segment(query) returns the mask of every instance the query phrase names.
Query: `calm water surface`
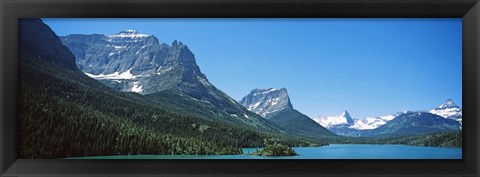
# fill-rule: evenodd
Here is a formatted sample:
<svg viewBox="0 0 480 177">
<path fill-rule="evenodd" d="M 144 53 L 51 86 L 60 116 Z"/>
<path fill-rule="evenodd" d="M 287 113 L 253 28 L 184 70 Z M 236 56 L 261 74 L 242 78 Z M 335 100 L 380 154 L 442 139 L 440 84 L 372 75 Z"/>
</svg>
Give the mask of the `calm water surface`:
<svg viewBox="0 0 480 177">
<path fill-rule="evenodd" d="M 72 159 L 462 159 L 462 148 L 450 148 L 428 147 L 415 146 L 397 145 L 369 145 L 347 144 L 331 144 L 333 145 L 318 147 L 299 147 L 294 149 L 300 156 L 269 157 L 246 155 L 262 148 L 243 148 L 244 154 L 238 155 L 138 155 L 102 156 L 98 156 L 75 158 L 69 158 Z"/>
</svg>

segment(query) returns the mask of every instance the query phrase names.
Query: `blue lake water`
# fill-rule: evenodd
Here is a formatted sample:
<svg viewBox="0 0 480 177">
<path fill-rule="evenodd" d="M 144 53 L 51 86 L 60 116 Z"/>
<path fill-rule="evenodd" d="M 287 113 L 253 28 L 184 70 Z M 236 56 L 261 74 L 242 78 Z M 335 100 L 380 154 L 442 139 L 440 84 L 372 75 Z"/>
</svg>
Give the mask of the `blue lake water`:
<svg viewBox="0 0 480 177">
<path fill-rule="evenodd" d="M 331 144 L 333 145 L 318 147 L 298 147 L 293 149 L 300 155 L 298 156 L 271 157 L 246 155 L 262 148 L 243 148 L 244 154 L 238 155 L 138 155 L 102 156 L 98 156 L 75 158 L 69 158 L 72 159 L 462 159 L 462 148 L 451 148 L 429 147 L 416 146 L 396 145 L 369 145 L 347 144 Z"/>
</svg>

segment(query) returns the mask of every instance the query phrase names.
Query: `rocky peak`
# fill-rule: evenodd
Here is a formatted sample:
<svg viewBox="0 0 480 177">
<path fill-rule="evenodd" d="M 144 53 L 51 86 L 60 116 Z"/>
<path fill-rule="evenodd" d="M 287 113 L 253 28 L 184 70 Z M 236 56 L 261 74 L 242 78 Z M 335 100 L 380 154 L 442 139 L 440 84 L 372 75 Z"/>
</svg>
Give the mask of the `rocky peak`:
<svg viewBox="0 0 480 177">
<path fill-rule="evenodd" d="M 249 110 L 267 118 L 273 113 L 289 108 L 293 108 L 288 95 L 287 89 L 285 88 L 275 89 L 277 88 L 271 88 L 267 89 L 254 89 L 246 96 L 239 102 Z"/>
<path fill-rule="evenodd" d="M 460 107 L 454 103 L 452 99 L 448 99 L 446 102 L 429 111 L 431 113 L 442 117 L 456 120 L 461 122 L 462 120 L 462 111 Z"/>
<path fill-rule="evenodd" d="M 345 118 L 345 120 L 346 120 L 348 124 L 353 124 L 354 122 L 352 118 L 348 112 L 347 110 L 345 111 L 341 114 L 342 119 L 343 118 Z"/>
<path fill-rule="evenodd" d="M 176 40 L 175 39 L 172 43 L 172 46 L 166 57 L 165 64 L 170 65 L 178 63 L 195 63 L 195 57 L 188 47 L 181 42 L 179 42 Z"/>
<path fill-rule="evenodd" d="M 452 108 L 459 108 L 453 101 L 452 99 L 449 99 L 444 103 L 435 108 L 437 110 Z"/>
</svg>

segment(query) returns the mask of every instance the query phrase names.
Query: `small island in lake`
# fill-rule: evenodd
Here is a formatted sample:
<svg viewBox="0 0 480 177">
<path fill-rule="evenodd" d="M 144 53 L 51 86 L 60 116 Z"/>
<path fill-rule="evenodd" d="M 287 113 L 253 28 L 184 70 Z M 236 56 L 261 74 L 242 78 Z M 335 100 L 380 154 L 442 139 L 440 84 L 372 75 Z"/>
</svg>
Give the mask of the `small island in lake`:
<svg viewBox="0 0 480 177">
<path fill-rule="evenodd" d="M 280 144 L 275 143 L 275 144 L 268 145 L 262 150 L 257 150 L 256 152 L 250 153 L 250 155 L 265 156 L 298 156 L 298 154 L 294 151 L 292 147 L 290 147 Z"/>
</svg>

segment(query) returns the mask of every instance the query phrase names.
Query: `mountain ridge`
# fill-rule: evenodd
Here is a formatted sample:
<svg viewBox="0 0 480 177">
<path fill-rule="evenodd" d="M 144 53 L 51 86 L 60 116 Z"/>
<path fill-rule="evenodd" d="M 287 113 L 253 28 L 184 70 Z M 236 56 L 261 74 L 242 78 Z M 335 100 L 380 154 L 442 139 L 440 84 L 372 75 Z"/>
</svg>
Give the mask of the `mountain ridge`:
<svg viewBox="0 0 480 177">
<path fill-rule="evenodd" d="M 442 126 L 449 127 L 451 131 L 457 130 L 456 123 L 446 120 L 447 121 L 436 119 L 435 115 L 448 119 L 454 120 L 458 122 L 462 123 L 461 116 L 462 115 L 461 110 L 453 101 L 452 99 L 448 99 L 447 101 L 434 108 L 429 111 L 403 111 L 392 114 L 385 116 L 369 117 L 361 119 L 353 118 L 354 123 L 347 123 L 345 116 L 345 112 L 338 116 L 320 116 L 313 119 L 318 123 L 324 126 L 331 131 L 337 134 L 347 136 L 375 136 L 378 134 L 382 134 L 382 132 L 388 132 L 390 131 L 378 129 L 385 125 L 385 126 L 396 127 L 388 124 L 392 121 L 399 117 L 403 117 L 404 114 L 424 113 L 416 116 L 419 117 L 433 117 L 435 118 L 428 122 L 432 124 L 438 123 L 441 124 L 449 124 Z M 441 127 L 425 127 L 432 131 L 446 131 L 446 129 Z M 400 126 L 409 127 L 406 123 L 396 123 L 396 126 Z M 415 123 L 416 119 L 409 119 L 413 125 Z M 414 130 L 417 132 L 423 132 L 420 130 Z M 391 123 L 392 125 L 395 121 Z M 432 121 L 434 120 L 438 122 Z"/>
</svg>

